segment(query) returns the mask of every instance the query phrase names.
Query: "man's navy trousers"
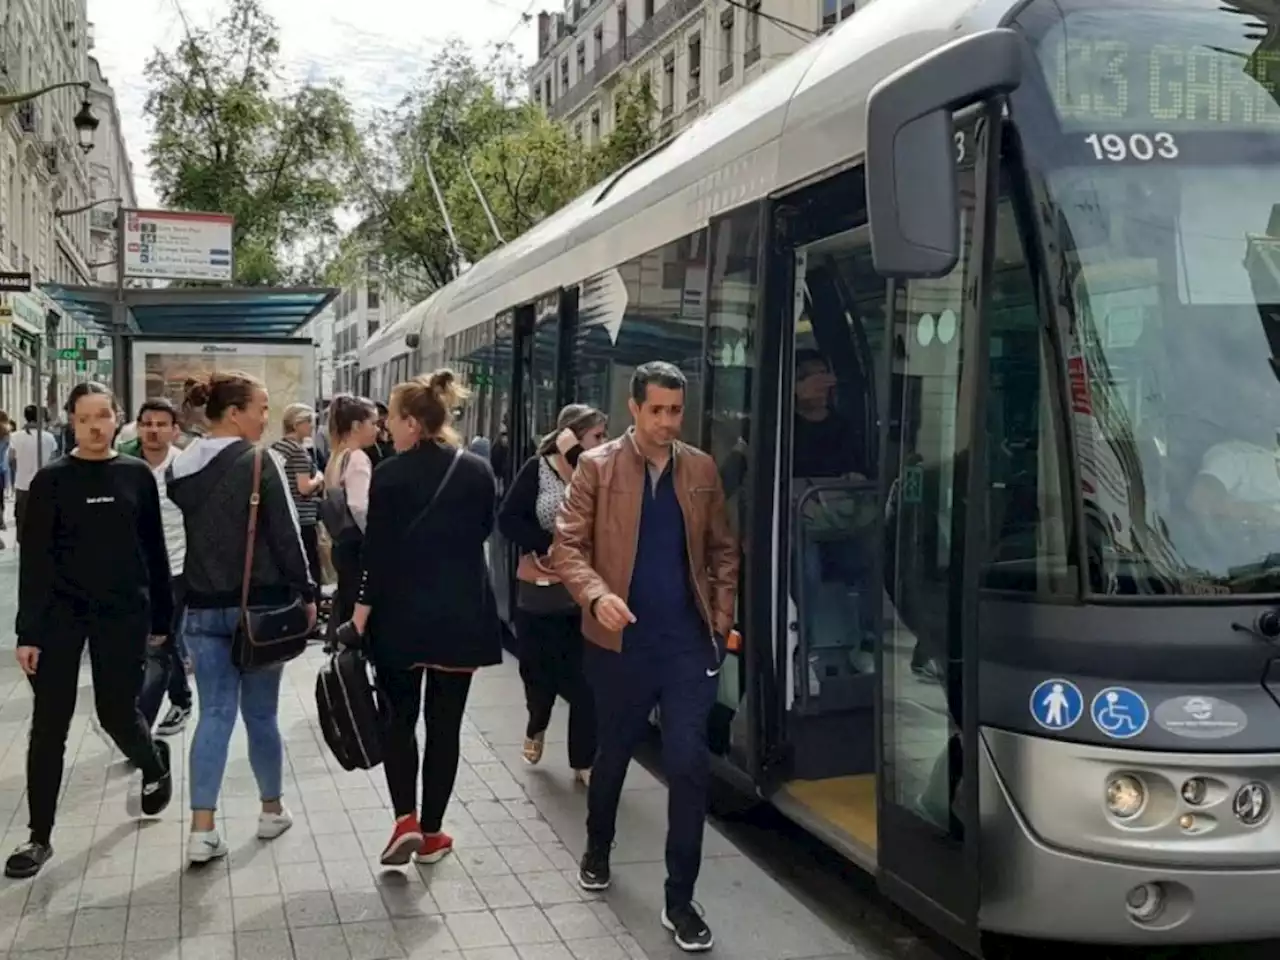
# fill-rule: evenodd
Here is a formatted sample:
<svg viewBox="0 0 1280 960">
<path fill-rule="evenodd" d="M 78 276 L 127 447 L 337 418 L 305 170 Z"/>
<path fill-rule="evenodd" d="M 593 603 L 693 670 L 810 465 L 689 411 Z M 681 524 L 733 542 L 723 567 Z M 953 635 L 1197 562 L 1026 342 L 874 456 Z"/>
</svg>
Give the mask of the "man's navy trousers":
<svg viewBox="0 0 1280 960">
<path fill-rule="evenodd" d="M 638 633 L 639 623 L 627 630 L 621 654 L 588 643 L 583 668 L 595 695 L 598 723 L 598 750 L 590 781 L 587 826 L 589 848 L 607 854 L 614 840 L 617 812 L 626 773 L 634 751 L 646 736 L 653 707 L 660 707 L 663 765 L 668 782 L 668 828 L 665 856 L 667 869 L 666 904 L 670 909 L 690 904 L 700 869 L 710 767 L 707 728 L 718 685 L 716 649 L 707 632 L 681 637 L 648 637 Z"/>
</svg>

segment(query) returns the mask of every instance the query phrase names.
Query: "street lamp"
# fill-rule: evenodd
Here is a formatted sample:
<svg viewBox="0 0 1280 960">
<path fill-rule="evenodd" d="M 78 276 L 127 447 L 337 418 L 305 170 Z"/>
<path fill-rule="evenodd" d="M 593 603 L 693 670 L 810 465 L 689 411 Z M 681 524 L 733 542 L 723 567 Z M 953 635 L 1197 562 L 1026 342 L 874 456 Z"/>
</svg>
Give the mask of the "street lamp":
<svg viewBox="0 0 1280 960">
<path fill-rule="evenodd" d="M 85 91 L 80 109 L 73 119 L 73 124 L 77 131 L 79 146 L 83 152 L 88 153 L 93 149 L 94 134 L 99 125 L 99 120 L 93 113 L 88 96 L 91 84 L 86 81 L 66 81 L 48 85 L 38 90 L 26 93 L 12 94 L 0 96 L 0 108 L 12 106 L 31 101 L 43 95 L 57 90 L 77 87 Z"/>
<path fill-rule="evenodd" d="M 53 215 L 55 218 L 59 218 L 76 215 L 87 211 L 97 206 L 108 203 L 122 204 L 124 202 L 122 197 L 108 197 L 97 199 L 78 207 L 67 209 L 55 209 Z"/>
</svg>

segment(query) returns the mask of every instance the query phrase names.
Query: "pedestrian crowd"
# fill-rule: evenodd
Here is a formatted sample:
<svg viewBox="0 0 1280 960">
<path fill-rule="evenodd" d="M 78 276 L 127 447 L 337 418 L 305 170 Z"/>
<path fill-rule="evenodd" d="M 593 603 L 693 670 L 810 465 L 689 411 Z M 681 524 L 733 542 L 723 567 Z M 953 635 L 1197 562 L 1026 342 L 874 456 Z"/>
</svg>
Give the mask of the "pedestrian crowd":
<svg viewBox="0 0 1280 960">
<path fill-rule="evenodd" d="M 190 814 L 187 860 L 196 867 L 229 854 L 215 817 L 237 714 L 243 719 L 261 806 L 256 836 L 267 842 L 289 830 L 278 707 L 283 666 L 313 640 L 323 640 L 333 659 L 356 656 L 373 670 L 377 747 L 394 816 L 381 864 L 436 863 L 454 849 L 443 826 L 458 769 L 464 712 L 475 671 L 502 662 L 504 629 L 490 579 L 487 545 L 495 531 L 518 552 L 513 618 L 528 709 L 522 759 L 539 765 L 557 698 L 568 705 L 568 764 L 587 797 L 586 849 L 577 878 L 586 891 L 607 890 L 623 780 L 656 708 L 661 711 L 663 763 L 670 790 L 664 925 L 685 952 L 710 950 L 714 938 L 693 897 L 700 866 L 710 766 L 706 732 L 735 611 L 739 553 L 728 524 L 719 474 L 709 456 L 680 440 L 687 383 L 677 367 L 656 361 L 635 369 L 630 386 L 631 427 L 610 438 L 607 417 L 589 405 L 569 404 L 548 436 L 513 456 L 531 455 L 511 476 L 495 476 L 494 455 L 507 441 L 464 449 L 453 422 L 469 395 L 450 369 L 397 384 L 386 407 L 355 396 L 334 396 L 324 413 L 293 403 L 279 417 L 280 440 L 263 443 L 271 417 L 266 387 L 247 373 L 220 372 L 187 381 L 180 406 L 162 397 L 147 399 L 126 425 L 109 388 L 89 381 L 75 386 L 65 407 L 71 439 L 60 447 L 30 407 L 20 428 L 0 415 L 0 496 L 12 481 L 20 556 L 16 657 L 34 694 L 27 767 L 29 838 L 4 864 L 8 878 L 33 878 L 53 856 L 55 816 L 84 650 L 92 673 L 96 724 L 136 769 L 128 803 L 131 816 L 157 817 L 174 792 L 169 741 L 195 716 L 188 763 Z M 324 572 L 335 582 L 326 626 L 321 624 Z"/>
</svg>

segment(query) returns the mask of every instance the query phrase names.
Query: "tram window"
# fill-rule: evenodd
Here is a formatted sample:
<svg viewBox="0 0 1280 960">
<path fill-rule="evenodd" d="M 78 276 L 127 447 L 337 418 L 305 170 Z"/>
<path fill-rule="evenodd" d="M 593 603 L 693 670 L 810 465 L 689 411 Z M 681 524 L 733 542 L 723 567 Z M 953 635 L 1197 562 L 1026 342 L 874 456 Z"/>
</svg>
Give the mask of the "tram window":
<svg viewBox="0 0 1280 960">
<path fill-rule="evenodd" d="M 676 364 L 688 379 L 683 439 L 698 443 L 701 419 L 703 331 L 707 268 L 705 231 L 699 231 L 618 265 L 585 281 L 581 287 L 578 324 L 573 343 L 574 401 L 593 405 L 608 414 L 611 436 L 621 433 L 630 423 L 627 401 L 631 374 L 638 365 L 651 360 L 663 360 Z"/>
<path fill-rule="evenodd" d="M 1054 410 L 1053 355 L 1046 328 L 1037 311 L 1034 288 L 1011 200 L 1003 198 L 998 205 L 991 297 L 987 311 L 990 365 L 987 416 L 988 437 L 987 554 L 982 583 L 987 588 L 1059 595 L 1074 594 L 1076 587 L 1074 564 L 1068 553 L 1066 501 L 1061 481 L 1064 436 Z"/>
</svg>

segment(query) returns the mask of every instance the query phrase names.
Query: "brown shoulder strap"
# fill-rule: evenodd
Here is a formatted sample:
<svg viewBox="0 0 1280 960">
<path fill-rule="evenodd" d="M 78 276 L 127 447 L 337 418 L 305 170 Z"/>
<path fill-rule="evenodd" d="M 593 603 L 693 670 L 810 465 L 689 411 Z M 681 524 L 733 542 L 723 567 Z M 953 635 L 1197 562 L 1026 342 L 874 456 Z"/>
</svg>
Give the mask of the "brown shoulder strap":
<svg viewBox="0 0 1280 960">
<path fill-rule="evenodd" d="M 240 606 L 242 612 L 247 610 L 250 587 L 259 508 L 263 452 L 260 448 L 255 448 L 253 456 L 253 468 L 247 527 L 247 539 L 241 589 Z"/>
</svg>

